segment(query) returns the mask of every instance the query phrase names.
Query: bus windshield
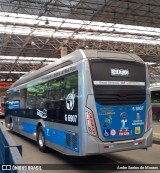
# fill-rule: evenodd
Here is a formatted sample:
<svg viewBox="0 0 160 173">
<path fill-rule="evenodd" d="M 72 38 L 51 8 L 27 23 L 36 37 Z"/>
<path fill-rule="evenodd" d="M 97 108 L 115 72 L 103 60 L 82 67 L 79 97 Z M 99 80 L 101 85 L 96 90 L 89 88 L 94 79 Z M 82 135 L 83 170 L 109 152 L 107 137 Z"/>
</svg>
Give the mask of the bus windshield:
<svg viewBox="0 0 160 173">
<path fill-rule="evenodd" d="M 145 82 L 146 78 L 145 71 L 145 66 L 146 65 L 134 62 L 132 62 L 134 63 L 122 61 L 116 62 L 118 61 L 100 60 L 91 60 L 90 62 L 92 77 L 93 83 L 95 88 L 95 92 L 97 92 L 102 89 L 104 94 L 104 90 L 115 90 L 115 88 L 119 90 L 137 90 L 140 92 L 145 93 Z M 113 87 L 109 87 L 112 85 L 113 85 Z"/>
</svg>

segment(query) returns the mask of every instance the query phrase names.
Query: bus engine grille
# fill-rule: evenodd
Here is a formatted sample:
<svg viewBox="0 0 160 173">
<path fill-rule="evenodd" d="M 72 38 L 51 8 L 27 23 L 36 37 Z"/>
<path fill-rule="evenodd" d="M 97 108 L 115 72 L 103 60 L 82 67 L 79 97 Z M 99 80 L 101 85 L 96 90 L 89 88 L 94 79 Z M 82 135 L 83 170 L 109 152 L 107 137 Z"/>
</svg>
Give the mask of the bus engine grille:
<svg viewBox="0 0 160 173">
<path fill-rule="evenodd" d="M 114 95 L 107 95 L 103 96 L 105 95 L 101 96 L 103 95 L 97 95 L 99 96 L 95 96 L 95 100 L 98 104 L 103 105 L 133 105 L 140 104 L 144 103 L 144 102 L 146 98 L 146 96 L 144 95 L 128 95 L 124 96 Z"/>
<path fill-rule="evenodd" d="M 67 147 L 71 148 L 75 150 L 78 150 L 78 135 L 75 133 L 66 133 L 66 143 Z"/>
<path fill-rule="evenodd" d="M 71 145 L 71 135 L 67 133 L 66 136 L 66 145 L 70 147 Z"/>
</svg>

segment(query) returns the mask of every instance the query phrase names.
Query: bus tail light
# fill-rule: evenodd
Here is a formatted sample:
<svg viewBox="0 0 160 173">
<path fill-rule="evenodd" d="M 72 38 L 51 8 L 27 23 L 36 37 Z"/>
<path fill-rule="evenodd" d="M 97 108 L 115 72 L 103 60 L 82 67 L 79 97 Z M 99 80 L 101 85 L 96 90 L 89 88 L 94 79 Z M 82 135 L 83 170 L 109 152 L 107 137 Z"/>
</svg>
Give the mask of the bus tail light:
<svg viewBox="0 0 160 173">
<path fill-rule="evenodd" d="M 150 106 L 147 111 L 147 121 L 146 130 L 150 129 L 152 125 L 152 111 Z"/>
<path fill-rule="evenodd" d="M 96 128 L 94 118 L 92 113 L 87 111 L 86 114 L 87 125 L 88 131 L 90 134 L 96 136 L 97 135 L 96 130 Z"/>
<path fill-rule="evenodd" d="M 141 141 L 134 143 L 135 146 L 142 145 L 144 143 Z"/>
</svg>

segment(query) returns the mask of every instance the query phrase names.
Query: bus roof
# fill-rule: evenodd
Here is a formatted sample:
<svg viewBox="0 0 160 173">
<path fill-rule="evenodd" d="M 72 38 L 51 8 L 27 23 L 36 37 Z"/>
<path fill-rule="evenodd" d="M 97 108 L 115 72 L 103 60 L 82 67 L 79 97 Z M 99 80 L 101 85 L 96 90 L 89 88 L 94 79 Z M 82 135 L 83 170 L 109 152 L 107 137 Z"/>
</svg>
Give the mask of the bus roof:
<svg viewBox="0 0 160 173">
<path fill-rule="evenodd" d="M 37 70 L 31 71 L 28 73 L 24 75 L 19 79 L 11 86 L 9 90 L 24 83 L 25 83 L 51 72 L 67 66 L 84 59 L 99 58 L 113 59 L 118 60 L 135 61 L 139 62 L 144 63 L 142 59 L 136 55 L 134 54 L 121 52 L 106 50 L 93 50 L 87 49 L 85 50 L 79 49 L 61 58 L 57 59 L 57 61 L 53 62 L 53 63 L 41 68 Z"/>
</svg>

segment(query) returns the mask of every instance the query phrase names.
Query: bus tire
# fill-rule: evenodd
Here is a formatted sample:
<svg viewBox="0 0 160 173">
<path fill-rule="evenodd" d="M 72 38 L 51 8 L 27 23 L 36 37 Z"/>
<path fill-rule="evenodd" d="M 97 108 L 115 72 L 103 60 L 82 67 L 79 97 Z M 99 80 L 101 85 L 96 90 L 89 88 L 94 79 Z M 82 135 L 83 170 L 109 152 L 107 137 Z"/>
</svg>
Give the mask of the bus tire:
<svg viewBox="0 0 160 173">
<path fill-rule="evenodd" d="M 44 133 L 43 128 L 41 125 L 38 129 L 37 134 L 37 141 L 39 149 L 41 152 L 46 152 L 47 150 L 47 148 L 45 144 L 45 137 Z"/>
</svg>

